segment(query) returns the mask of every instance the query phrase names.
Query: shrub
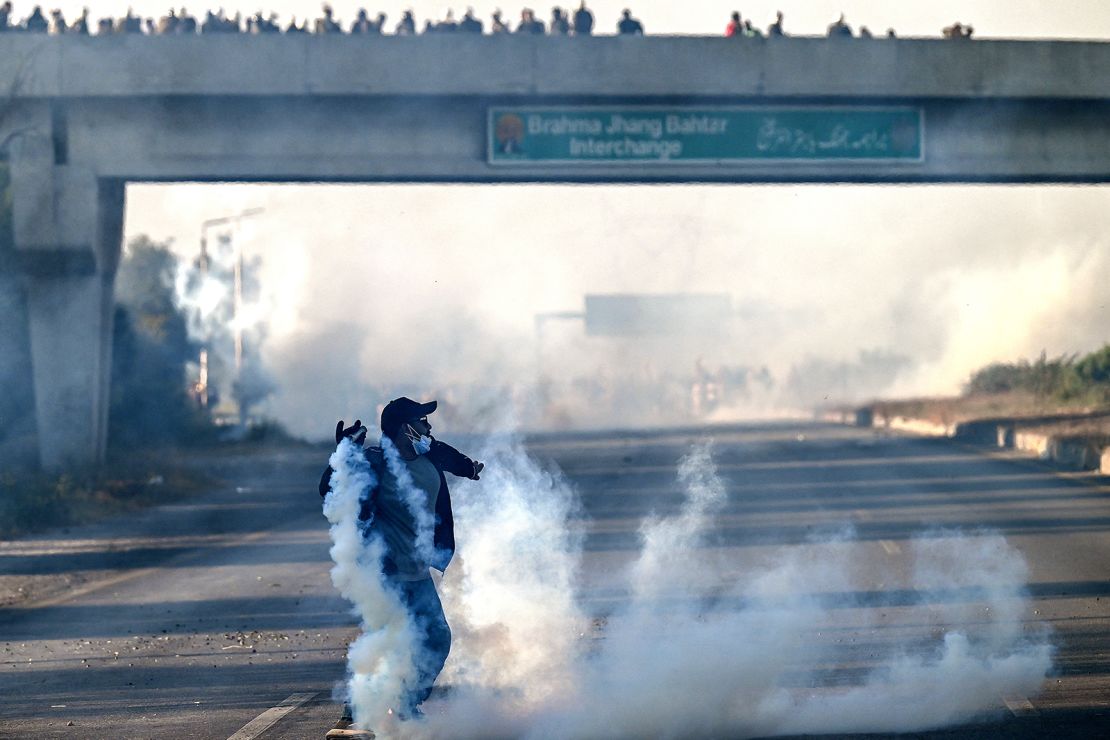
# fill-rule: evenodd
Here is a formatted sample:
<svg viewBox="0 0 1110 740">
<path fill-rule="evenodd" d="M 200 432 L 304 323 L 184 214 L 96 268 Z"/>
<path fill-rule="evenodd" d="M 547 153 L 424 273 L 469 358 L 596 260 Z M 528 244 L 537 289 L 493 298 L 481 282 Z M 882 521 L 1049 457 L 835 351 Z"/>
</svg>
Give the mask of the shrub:
<svg viewBox="0 0 1110 740">
<path fill-rule="evenodd" d="M 965 386 L 965 395 L 1025 392 L 1042 399 L 1103 403 L 1110 398 L 1110 344 L 1079 359 L 1074 355 L 1048 358 L 1044 352 L 1033 362 L 1024 359 L 1011 363 L 993 363 L 974 372 Z"/>
</svg>

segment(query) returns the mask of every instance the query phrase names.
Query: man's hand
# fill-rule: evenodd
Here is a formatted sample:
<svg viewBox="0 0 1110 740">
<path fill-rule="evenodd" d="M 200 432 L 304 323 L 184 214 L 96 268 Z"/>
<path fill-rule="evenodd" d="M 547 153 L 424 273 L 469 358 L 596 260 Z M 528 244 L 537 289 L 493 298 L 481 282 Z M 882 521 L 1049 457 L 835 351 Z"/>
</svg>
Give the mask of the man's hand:
<svg viewBox="0 0 1110 740">
<path fill-rule="evenodd" d="M 352 426 L 345 428 L 343 420 L 338 420 L 335 432 L 335 440 L 337 445 L 345 438 L 351 439 L 355 445 L 362 446 L 365 441 L 367 429 L 361 425 L 361 420 L 356 420 Z"/>
<path fill-rule="evenodd" d="M 471 480 L 480 480 L 480 475 L 479 475 L 484 468 L 484 463 L 476 461 L 473 461 L 473 472 L 471 476 Z"/>
</svg>

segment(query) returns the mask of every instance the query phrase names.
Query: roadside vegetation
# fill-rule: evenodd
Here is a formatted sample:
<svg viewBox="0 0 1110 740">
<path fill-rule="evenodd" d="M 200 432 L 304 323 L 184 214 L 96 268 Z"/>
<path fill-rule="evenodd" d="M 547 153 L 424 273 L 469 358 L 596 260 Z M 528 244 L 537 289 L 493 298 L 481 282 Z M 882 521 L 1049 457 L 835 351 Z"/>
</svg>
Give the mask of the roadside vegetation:
<svg viewBox="0 0 1110 740">
<path fill-rule="evenodd" d="M 176 256 L 164 245 L 139 236 L 126 246 L 117 279 L 107 461 L 102 466 L 53 476 L 35 471 L 32 461 L 0 460 L 0 537 L 5 539 L 48 528 L 75 525 L 154 504 L 177 500 L 219 484 L 203 461 L 214 453 L 251 446 L 295 443 L 276 422 L 264 422 L 229 435 L 189 393 L 186 369 L 196 359 L 199 347 L 189 336 L 186 314 L 175 297 Z M 0 440 L 22 420 L 30 443 L 21 445 L 22 450 L 34 449 L 31 399 L 27 393 L 13 399 L 11 393 L 0 407 L 5 429 L 0 431 Z M 27 368 L 6 368 L 14 376 L 30 375 Z M 4 226 L 10 209 L 0 208 L 0 231 Z"/>
<path fill-rule="evenodd" d="M 1110 434 L 1110 343 L 1085 355 L 1072 355 L 1050 358 L 1044 353 L 1034 360 L 1023 359 L 1012 362 L 993 363 L 972 372 L 960 396 L 875 401 L 867 406 L 886 416 L 901 416 L 926 419 L 943 424 L 978 419 L 1014 417 L 1072 431 L 1078 430 L 1085 434 Z"/>
<path fill-rule="evenodd" d="M 1048 358 L 1043 352 L 1036 361 L 1021 360 L 1013 363 L 994 363 L 974 372 L 966 385 L 964 396 L 1010 393 L 1023 393 L 1045 401 L 1068 405 L 1097 406 L 1110 404 L 1110 343 L 1084 356 L 1074 355 Z"/>
</svg>

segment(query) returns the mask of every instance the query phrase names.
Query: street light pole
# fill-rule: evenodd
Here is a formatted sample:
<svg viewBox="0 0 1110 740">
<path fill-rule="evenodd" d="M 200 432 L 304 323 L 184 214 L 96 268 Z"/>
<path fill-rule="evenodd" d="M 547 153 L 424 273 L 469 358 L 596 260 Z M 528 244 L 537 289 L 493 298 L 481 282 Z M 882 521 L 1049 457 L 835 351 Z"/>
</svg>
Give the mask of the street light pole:
<svg viewBox="0 0 1110 740">
<path fill-rule="evenodd" d="M 236 375 L 241 374 L 243 359 L 243 328 L 240 320 L 242 311 L 243 263 L 243 255 L 242 246 L 239 231 L 242 219 L 263 213 L 263 208 L 246 209 L 234 217 L 233 234 L 233 245 L 235 252 L 234 273 L 233 318 Z"/>
<path fill-rule="evenodd" d="M 243 358 L 243 333 L 240 319 L 242 311 L 243 259 L 242 245 L 238 233 L 242 220 L 263 213 L 265 208 L 251 208 L 234 215 L 205 220 L 201 225 L 200 254 L 198 261 L 198 267 L 202 275 L 208 275 L 210 260 L 207 245 L 208 230 L 213 227 L 231 225 L 233 251 L 233 313 L 232 320 L 235 370 L 237 377 L 242 370 Z M 197 392 L 202 406 L 207 409 L 209 399 L 208 384 L 208 349 L 205 347 L 200 350 L 199 357 L 200 370 L 198 376 Z"/>
</svg>

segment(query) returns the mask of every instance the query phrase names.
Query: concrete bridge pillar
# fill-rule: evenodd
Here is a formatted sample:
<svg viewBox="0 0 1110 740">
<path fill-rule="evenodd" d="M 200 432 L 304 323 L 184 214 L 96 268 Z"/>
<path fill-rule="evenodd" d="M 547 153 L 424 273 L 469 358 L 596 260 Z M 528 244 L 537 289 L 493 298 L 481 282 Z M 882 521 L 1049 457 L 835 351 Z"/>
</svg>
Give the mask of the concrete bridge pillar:
<svg viewBox="0 0 1110 740">
<path fill-rule="evenodd" d="M 106 445 L 111 366 L 114 281 L 122 239 L 124 183 L 100 179 L 92 171 L 68 165 L 56 139 L 39 126 L 30 134 L 21 136 L 10 145 L 13 206 L 14 263 L 24 278 L 40 464 L 48 470 L 103 461 Z"/>
</svg>

